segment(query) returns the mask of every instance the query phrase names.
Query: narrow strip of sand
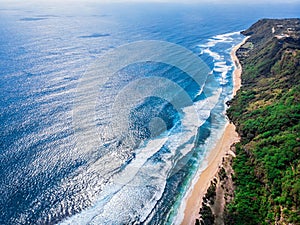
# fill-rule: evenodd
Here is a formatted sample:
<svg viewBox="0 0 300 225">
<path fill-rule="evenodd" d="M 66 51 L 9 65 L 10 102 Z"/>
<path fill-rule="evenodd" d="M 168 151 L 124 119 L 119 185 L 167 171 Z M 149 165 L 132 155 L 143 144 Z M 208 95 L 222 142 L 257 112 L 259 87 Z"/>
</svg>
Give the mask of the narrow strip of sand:
<svg viewBox="0 0 300 225">
<path fill-rule="evenodd" d="M 231 52 L 231 58 L 234 63 L 235 67 L 233 74 L 233 96 L 235 96 L 237 91 L 240 89 L 241 85 L 241 80 L 242 68 L 240 63 L 236 54 L 236 51 L 251 37 L 249 36 L 248 36 L 239 44 L 234 47 Z"/>
<path fill-rule="evenodd" d="M 231 145 L 239 141 L 239 136 L 235 130 L 235 126 L 228 123 L 225 128 L 224 132 L 221 138 L 216 145 L 210 152 L 206 159 L 208 163 L 208 165 L 204 171 L 200 175 L 194 186 L 190 191 L 186 200 L 186 204 L 184 212 L 184 217 L 181 223 L 183 225 L 190 225 L 195 224 L 195 220 L 199 217 L 199 210 L 202 204 L 202 200 L 210 184 L 217 172 L 219 167 L 222 163 L 223 158 L 230 149 Z M 242 68 L 236 55 L 236 51 L 247 41 L 248 37 L 238 45 L 233 48 L 231 52 L 231 58 L 235 65 L 235 69 L 233 73 L 233 85 L 234 83 L 233 91 L 233 95 L 235 95 L 237 91 L 241 86 L 241 78 Z"/>
</svg>

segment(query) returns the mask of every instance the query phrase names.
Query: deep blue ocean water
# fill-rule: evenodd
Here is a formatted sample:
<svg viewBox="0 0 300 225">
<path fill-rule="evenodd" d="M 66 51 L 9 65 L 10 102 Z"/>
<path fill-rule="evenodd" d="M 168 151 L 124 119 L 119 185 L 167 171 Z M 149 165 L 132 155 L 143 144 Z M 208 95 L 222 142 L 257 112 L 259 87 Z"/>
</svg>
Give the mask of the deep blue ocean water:
<svg viewBox="0 0 300 225">
<path fill-rule="evenodd" d="M 205 156 L 220 137 L 227 121 L 224 112 L 226 108 L 225 104 L 232 96 L 232 73 L 234 66 L 230 59 L 230 49 L 244 39 L 239 33 L 261 18 L 299 17 L 300 3 L 259 5 L 140 3 L 99 4 L 91 1 L 86 3 L 36 3 L 1 2 L 0 7 L 0 188 L 0 224 L 165 224 L 179 223 L 182 215 L 181 204 L 195 174 L 205 167 Z M 132 60 L 106 80 L 104 75 L 84 80 L 89 73 L 105 73 L 96 66 L 106 63 L 108 70 L 115 69 L 117 63 Z M 176 54 L 177 45 L 192 52 L 207 65 L 197 69 L 187 57 Z M 138 53 L 146 59 L 150 52 L 159 57 L 168 51 L 167 58 L 184 67 L 178 68 L 163 61 L 150 60 L 139 61 L 134 58 Z M 122 53 L 120 46 L 136 42 L 132 51 L 125 48 L 126 57 L 110 57 L 106 62 L 103 57 L 112 52 L 117 56 Z M 192 72 L 200 72 L 204 82 L 199 84 L 197 77 L 192 77 L 185 71 L 184 66 Z M 163 41 L 155 47 L 151 48 L 150 41 Z M 90 104 L 90 97 L 95 95 L 94 102 Z M 165 46 L 168 42 L 176 45 Z M 186 98 L 191 102 L 182 101 Z"/>
</svg>

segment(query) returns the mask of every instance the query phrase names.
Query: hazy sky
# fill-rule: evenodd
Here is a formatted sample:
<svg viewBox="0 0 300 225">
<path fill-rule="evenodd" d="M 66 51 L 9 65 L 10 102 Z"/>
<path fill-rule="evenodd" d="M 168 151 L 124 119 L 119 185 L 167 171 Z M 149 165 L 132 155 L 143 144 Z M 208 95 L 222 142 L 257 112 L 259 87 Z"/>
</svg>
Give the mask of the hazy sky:
<svg viewBox="0 0 300 225">
<path fill-rule="evenodd" d="M 99 0 L 97 1 L 104 2 L 108 2 L 106 3 L 113 2 L 168 2 L 173 3 L 171 2 L 178 3 L 203 3 L 201 2 L 210 3 L 238 3 L 242 4 L 257 3 L 285 3 L 289 2 L 296 3 L 300 3 L 300 0 L 248 0 L 250 1 L 244 0 Z M 98 0 L 94 0 L 96 1 Z"/>
<path fill-rule="evenodd" d="M 268 3 L 300 3 L 300 0 L 65 0 L 62 2 L 97 2 L 101 3 L 120 2 L 141 2 L 139 3 L 148 2 L 155 2 L 170 3 L 174 2 L 175 3 L 219 3 L 225 4 L 230 3 L 244 4 L 261 3 L 263 4 Z M 34 0 L 30 1 L 28 2 L 35 2 L 33 1 L 42 2 L 61 2 L 61 0 Z M 12 2 L 16 3 L 21 1 L 18 0 L 0 0 L 0 4 L 2 2 Z"/>
</svg>

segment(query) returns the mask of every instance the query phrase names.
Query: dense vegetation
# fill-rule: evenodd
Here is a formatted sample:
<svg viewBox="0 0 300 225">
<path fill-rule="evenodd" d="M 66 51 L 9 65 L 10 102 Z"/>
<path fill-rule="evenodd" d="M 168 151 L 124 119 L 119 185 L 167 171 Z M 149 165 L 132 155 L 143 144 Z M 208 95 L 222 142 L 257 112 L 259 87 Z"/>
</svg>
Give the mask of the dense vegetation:
<svg viewBox="0 0 300 225">
<path fill-rule="evenodd" d="M 261 20 L 243 33 L 252 37 L 248 40 L 254 48 L 242 49 L 238 54 L 243 67 L 242 82 L 243 86 L 231 102 L 227 113 L 229 118 L 236 126 L 238 132 L 241 136 L 241 142 L 236 145 L 236 152 L 237 156 L 232 166 L 235 172 L 234 179 L 236 187 L 234 201 L 226 207 L 225 224 L 245 225 L 250 224 L 256 225 L 261 224 L 300 224 L 300 101 L 300 57 L 299 20 Z M 275 37 L 276 33 L 272 35 L 272 27 L 284 29 L 292 32 L 282 38 Z"/>
</svg>

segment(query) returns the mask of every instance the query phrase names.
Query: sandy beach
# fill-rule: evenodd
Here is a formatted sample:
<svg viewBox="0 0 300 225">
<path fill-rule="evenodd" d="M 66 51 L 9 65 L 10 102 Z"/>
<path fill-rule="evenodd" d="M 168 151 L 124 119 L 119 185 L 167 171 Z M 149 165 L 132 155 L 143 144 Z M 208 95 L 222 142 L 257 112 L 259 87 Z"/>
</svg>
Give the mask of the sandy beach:
<svg viewBox="0 0 300 225">
<path fill-rule="evenodd" d="M 231 52 L 231 58 L 235 65 L 235 69 L 233 73 L 233 92 L 233 96 L 235 96 L 237 91 L 240 89 L 241 85 L 241 78 L 242 68 L 240 63 L 236 55 L 236 51 L 247 41 L 250 36 L 248 36 L 239 44 L 234 47 Z"/>
<path fill-rule="evenodd" d="M 215 146 L 208 155 L 206 159 L 208 163 L 208 165 L 204 171 L 200 175 L 194 186 L 190 191 L 187 198 L 183 221 L 180 224 L 185 225 L 195 224 L 195 220 L 199 215 L 199 210 L 202 204 L 202 199 L 206 192 L 211 182 L 216 174 L 221 163 L 223 158 L 230 150 L 231 145 L 239 141 L 239 137 L 237 133 L 233 124 L 228 123 L 225 128 L 224 132 L 222 136 Z M 235 65 L 235 69 L 233 73 L 233 82 L 234 86 L 233 91 L 233 95 L 235 95 L 237 91 L 241 86 L 241 77 L 242 69 L 236 54 L 237 49 L 247 41 L 248 37 L 243 41 L 232 49 L 231 54 L 231 58 Z"/>
</svg>

